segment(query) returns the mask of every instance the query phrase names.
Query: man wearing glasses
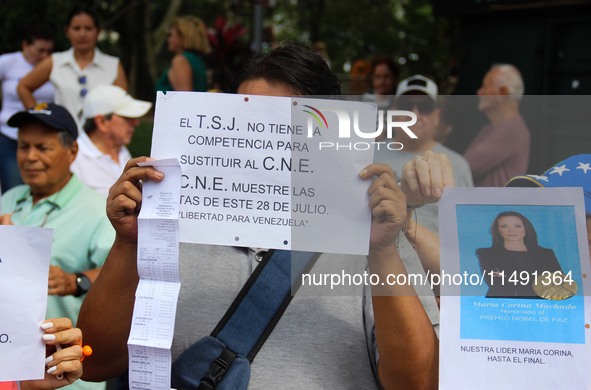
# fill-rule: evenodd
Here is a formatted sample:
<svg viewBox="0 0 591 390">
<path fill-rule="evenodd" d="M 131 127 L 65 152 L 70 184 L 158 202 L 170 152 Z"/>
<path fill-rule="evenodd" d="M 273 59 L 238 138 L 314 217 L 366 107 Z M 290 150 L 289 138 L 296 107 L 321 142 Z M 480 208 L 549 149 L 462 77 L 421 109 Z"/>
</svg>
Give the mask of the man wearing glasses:
<svg viewBox="0 0 591 390">
<path fill-rule="evenodd" d="M 84 124 L 85 133 L 80 134 L 78 141 L 80 150 L 71 168 L 72 172 L 85 184 L 96 191 L 106 196 L 112 184 L 118 179 L 131 156 L 126 146 L 130 143 L 136 127 L 139 123 L 139 118 L 145 115 L 152 106 L 150 102 L 133 99 L 124 89 L 114 85 L 102 85 L 94 88 L 87 93 L 83 108 L 83 113 L 86 120 Z"/>
<path fill-rule="evenodd" d="M 468 187 L 473 186 L 472 175 L 468 164 L 464 158 L 460 155 L 436 141 L 441 117 L 441 109 L 438 104 L 438 87 L 432 80 L 421 75 L 415 75 L 401 81 L 398 85 L 396 92 L 394 105 L 391 109 L 414 112 L 418 120 L 410 129 L 418 138 L 411 138 L 400 128 L 394 128 L 393 141 L 403 145 L 400 150 L 391 150 L 387 148 L 376 149 L 374 162 L 389 164 L 397 176 L 401 178 L 403 165 L 412 159 L 429 151 L 446 155 L 450 161 L 453 168 L 455 185 L 459 187 Z M 418 222 L 434 232 L 438 232 L 437 205 L 433 204 L 417 209 L 417 218 Z M 407 121 L 409 117 L 403 117 L 400 121 Z"/>
<path fill-rule="evenodd" d="M 51 103 L 39 103 L 32 109 L 14 114 L 7 122 L 9 126 L 17 127 L 17 161 L 24 184 L 13 188 L 3 195 L 0 224 L 53 228 L 53 240 L 48 285 L 48 297 L 47 318 L 67 317 L 76 323 L 80 307 L 86 293 L 96 278 L 114 240 L 114 231 L 105 215 L 105 199 L 87 187 L 70 172 L 70 165 L 75 159 L 78 149 L 76 140 L 78 133 L 75 121 L 65 108 Z"/>
</svg>

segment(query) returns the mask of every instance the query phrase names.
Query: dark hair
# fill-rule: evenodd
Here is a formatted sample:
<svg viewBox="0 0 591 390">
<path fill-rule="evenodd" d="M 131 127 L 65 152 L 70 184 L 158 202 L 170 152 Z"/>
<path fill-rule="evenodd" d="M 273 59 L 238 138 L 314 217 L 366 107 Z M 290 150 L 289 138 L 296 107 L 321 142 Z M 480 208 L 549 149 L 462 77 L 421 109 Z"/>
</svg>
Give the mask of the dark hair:
<svg viewBox="0 0 591 390">
<path fill-rule="evenodd" d="M 73 8 L 68 14 L 66 21 L 66 27 L 70 26 L 73 18 L 81 14 L 86 14 L 92 18 L 96 28 L 100 30 L 100 21 L 97 13 L 92 8 L 82 5 L 80 5 Z"/>
<path fill-rule="evenodd" d="M 32 44 L 36 40 L 41 40 L 54 41 L 54 33 L 51 27 L 46 23 L 40 22 L 29 27 L 25 30 L 22 36 L 22 40 L 28 45 Z"/>
<path fill-rule="evenodd" d="M 83 130 L 89 135 L 93 133 L 97 128 L 95 120 L 96 116 L 91 118 L 86 118 L 85 122 L 83 124 Z M 103 115 L 106 120 L 110 120 L 114 114 L 110 113 L 108 114 Z"/>
<path fill-rule="evenodd" d="M 490 230 L 492 237 L 493 241 L 492 246 L 494 248 L 504 248 L 504 239 L 502 238 L 498 229 L 498 223 L 499 219 L 503 217 L 512 216 L 517 217 L 521 219 L 524 225 L 525 231 L 524 244 L 528 250 L 533 249 L 539 246 L 537 238 L 537 234 L 533 225 L 525 216 L 517 212 L 513 211 L 506 211 L 498 214 L 494 220 L 491 226 Z"/>
<path fill-rule="evenodd" d="M 96 130 L 95 118 L 93 117 L 91 118 L 86 118 L 84 123 L 82 127 L 85 132 L 86 133 L 90 135 L 90 134 Z"/>
<path fill-rule="evenodd" d="M 386 65 L 392 74 L 395 80 L 395 85 L 398 81 L 399 77 L 399 68 L 397 64 L 392 57 L 385 56 L 381 56 L 373 59 L 372 64 L 371 71 L 372 75 L 378 65 Z"/>
<path fill-rule="evenodd" d="M 271 83 L 285 84 L 297 91 L 302 95 L 341 95 L 340 81 L 330 69 L 324 59 L 318 54 L 304 46 L 289 43 L 284 44 L 268 53 L 255 55 L 245 67 L 235 83 L 234 90 L 243 82 L 258 79 L 263 79 Z"/>
<path fill-rule="evenodd" d="M 58 139 L 59 141 L 62 145 L 63 146 L 67 148 L 72 146 L 76 140 L 74 138 L 70 133 L 64 130 L 65 131 L 59 131 L 58 134 Z"/>
</svg>

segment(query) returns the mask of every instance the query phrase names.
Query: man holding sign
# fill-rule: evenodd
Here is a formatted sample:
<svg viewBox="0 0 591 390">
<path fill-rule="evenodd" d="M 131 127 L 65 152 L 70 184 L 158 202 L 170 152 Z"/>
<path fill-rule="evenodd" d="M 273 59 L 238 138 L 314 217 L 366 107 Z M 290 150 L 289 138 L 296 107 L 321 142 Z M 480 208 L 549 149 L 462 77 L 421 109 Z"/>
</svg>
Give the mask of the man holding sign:
<svg viewBox="0 0 591 390">
<path fill-rule="evenodd" d="M 53 229 L 53 238 L 49 276 L 47 283 L 49 293 L 46 316 L 51 318 L 66 317 L 75 323 L 84 297 L 98 273 L 112 244 L 114 233 L 104 214 L 104 200 L 100 195 L 84 185 L 70 171 L 70 165 L 76 156 L 78 149 L 76 141 L 78 134 L 76 123 L 65 108 L 51 103 L 40 103 L 30 110 L 18 112 L 7 121 L 9 125 L 18 128 L 17 148 L 17 162 L 25 185 L 14 187 L 3 195 L 0 224 L 49 228 Z M 104 389 L 104 384 L 86 383 L 79 381 L 71 388 L 88 389 Z"/>
<path fill-rule="evenodd" d="M 422 302 L 410 286 L 384 286 L 370 299 L 364 299 L 361 285 L 355 296 L 296 296 L 251 365 L 250 388 L 378 388 L 374 374 L 384 388 L 434 388 L 437 382 L 438 342 L 433 326 L 437 324 L 437 307 L 431 295 L 431 302 Z M 111 189 L 108 199 L 107 212 L 117 233 L 117 238 L 103 269 L 82 309 L 79 323 L 88 342 L 96 346 L 92 361 L 85 368 L 85 380 L 102 380 L 125 372 L 128 362 L 126 341 L 129 334 L 138 276 L 136 266 L 137 244 L 137 217 L 142 199 L 141 182 L 163 180 L 163 174 L 152 167 L 137 167 L 148 158 L 138 158 L 129 162 L 124 173 Z M 211 332 L 257 264 L 255 257 L 247 248 L 241 248 L 191 244 L 180 247 L 182 285 L 172 351 L 175 358 L 196 341 Z M 374 179 L 368 184 L 369 204 L 372 214 L 369 266 L 371 272 L 382 276 L 406 273 L 397 244 L 399 234 L 406 220 L 407 204 L 416 204 L 434 200 L 423 195 L 433 193 L 452 183 L 449 159 L 430 153 L 424 159 L 412 160 L 401 183 L 407 195 L 399 187 L 390 167 L 371 164 L 358 174 L 364 180 Z M 338 81 L 321 57 L 301 47 L 284 46 L 254 60 L 243 76 L 237 92 L 242 94 L 276 96 L 311 95 L 337 95 L 340 91 Z M 378 362 L 367 360 L 368 349 L 374 354 L 374 347 L 380 353 Z M 356 269 L 361 275 L 367 266 L 361 257 Z M 323 254 L 316 266 L 326 261 Z M 377 364 L 377 372 L 372 372 L 372 364 Z"/>
</svg>

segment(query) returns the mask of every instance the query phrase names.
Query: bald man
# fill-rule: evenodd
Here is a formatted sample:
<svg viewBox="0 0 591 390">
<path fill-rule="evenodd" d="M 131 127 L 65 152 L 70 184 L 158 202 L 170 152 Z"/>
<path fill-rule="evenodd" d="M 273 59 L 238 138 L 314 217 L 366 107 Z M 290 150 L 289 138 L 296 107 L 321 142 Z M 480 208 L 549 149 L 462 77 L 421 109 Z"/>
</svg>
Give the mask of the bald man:
<svg viewBox="0 0 591 390">
<path fill-rule="evenodd" d="M 507 64 L 499 64 L 491 67 L 484 77 L 481 88 L 477 91 L 479 98 L 479 110 L 485 114 L 490 122 L 479 132 L 466 151 L 464 155 L 469 164 L 472 171 L 475 186 L 486 187 L 501 187 L 512 177 L 525 174 L 527 170 L 530 150 L 530 133 L 519 111 L 519 104 L 524 91 L 523 83 L 520 72 L 515 66 Z"/>
</svg>

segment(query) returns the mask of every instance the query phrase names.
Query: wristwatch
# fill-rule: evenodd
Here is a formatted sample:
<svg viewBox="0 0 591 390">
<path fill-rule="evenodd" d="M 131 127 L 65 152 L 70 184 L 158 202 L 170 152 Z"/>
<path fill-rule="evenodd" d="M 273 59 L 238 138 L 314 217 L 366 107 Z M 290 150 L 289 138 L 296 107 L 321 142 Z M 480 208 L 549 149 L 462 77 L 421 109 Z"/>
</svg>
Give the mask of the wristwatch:
<svg viewBox="0 0 591 390">
<path fill-rule="evenodd" d="M 89 279 L 85 274 L 81 273 L 75 273 L 76 277 L 76 283 L 77 289 L 75 293 L 72 295 L 75 297 L 79 297 L 87 293 L 91 286 L 91 283 Z"/>
</svg>

